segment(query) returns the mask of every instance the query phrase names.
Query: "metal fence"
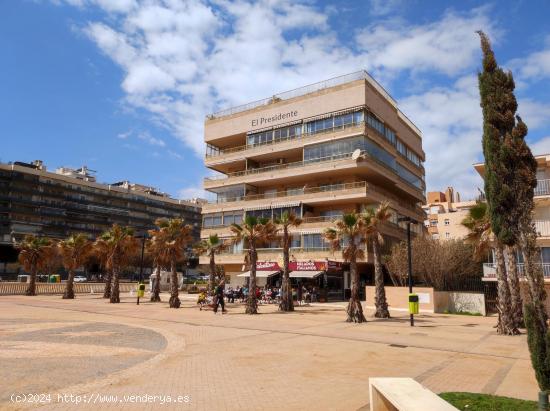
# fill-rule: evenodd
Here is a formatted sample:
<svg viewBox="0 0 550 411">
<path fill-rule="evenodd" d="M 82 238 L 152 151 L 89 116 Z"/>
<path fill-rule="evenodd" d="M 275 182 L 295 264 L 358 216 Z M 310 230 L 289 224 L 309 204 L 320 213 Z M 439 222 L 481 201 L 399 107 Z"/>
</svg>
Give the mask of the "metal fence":
<svg viewBox="0 0 550 411">
<path fill-rule="evenodd" d="M 66 283 L 36 283 L 36 295 L 60 295 L 64 293 L 66 287 Z M 29 284 L 22 282 L 0 282 L 0 295 L 24 295 Z M 102 294 L 106 283 L 90 283 L 74 283 L 74 293 L 95 293 Z M 120 283 L 119 287 L 121 292 L 128 292 L 136 290 L 137 284 L 135 283 Z"/>
</svg>

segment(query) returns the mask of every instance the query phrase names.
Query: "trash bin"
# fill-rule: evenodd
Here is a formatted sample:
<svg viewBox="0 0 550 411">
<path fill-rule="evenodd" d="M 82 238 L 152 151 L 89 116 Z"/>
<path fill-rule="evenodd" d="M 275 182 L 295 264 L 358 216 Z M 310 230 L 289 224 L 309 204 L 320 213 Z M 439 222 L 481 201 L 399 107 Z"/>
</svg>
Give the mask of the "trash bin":
<svg viewBox="0 0 550 411">
<path fill-rule="evenodd" d="M 145 289 L 145 284 L 141 283 L 139 285 L 138 283 L 137 295 L 139 298 L 144 297 Z"/>
<path fill-rule="evenodd" d="M 409 313 L 412 314 L 418 314 L 419 312 L 419 298 L 417 294 L 413 293 L 412 293 L 410 294 L 409 295 Z"/>
</svg>

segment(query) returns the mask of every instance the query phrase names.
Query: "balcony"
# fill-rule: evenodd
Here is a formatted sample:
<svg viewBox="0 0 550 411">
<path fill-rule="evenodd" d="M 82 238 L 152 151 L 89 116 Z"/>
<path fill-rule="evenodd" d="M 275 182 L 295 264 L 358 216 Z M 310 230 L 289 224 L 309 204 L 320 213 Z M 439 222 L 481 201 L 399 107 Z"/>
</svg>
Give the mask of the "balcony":
<svg viewBox="0 0 550 411">
<path fill-rule="evenodd" d="M 347 124 L 313 132 L 303 132 L 298 135 L 279 138 L 274 138 L 273 140 L 251 145 L 245 145 L 223 149 L 206 154 L 205 159 L 205 166 L 212 166 L 219 163 L 227 163 L 233 161 L 243 160 L 245 156 L 250 157 L 268 154 L 293 149 L 301 149 L 305 143 L 309 144 L 327 140 L 327 134 L 332 134 L 331 138 L 344 138 L 365 133 L 365 121 L 359 123 Z"/>
<path fill-rule="evenodd" d="M 483 274 L 484 278 L 492 279 L 496 279 L 496 263 L 483 263 Z M 550 263 L 538 263 L 538 265 L 541 265 L 545 279 L 550 280 Z M 517 263 L 518 270 L 518 274 L 523 277 L 524 275 L 524 263 Z"/>
<path fill-rule="evenodd" d="M 534 196 L 545 196 L 550 195 L 550 179 L 544 179 L 542 180 L 537 180 L 537 185 L 535 188 L 534 192 Z"/>
<path fill-rule="evenodd" d="M 365 181 L 334 185 L 329 188 L 325 187 L 319 187 L 303 188 L 298 190 L 284 191 L 273 193 L 260 194 L 229 198 L 206 204 L 203 207 L 202 212 L 205 213 L 218 211 L 221 207 L 225 210 L 231 208 L 250 209 L 256 206 L 275 206 L 281 203 L 281 200 L 289 200 L 296 202 L 309 200 L 313 202 L 321 193 L 323 201 L 339 199 L 364 198 L 366 197 L 368 186 Z"/>
<path fill-rule="evenodd" d="M 394 168 L 368 153 L 364 150 L 361 154 L 361 161 L 352 159 L 352 153 L 347 153 L 313 159 L 244 170 L 240 171 L 216 176 L 208 177 L 204 178 L 204 186 L 205 190 L 228 186 L 280 178 L 293 178 L 299 175 L 305 176 L 312 173 L 332 173 L 339 171 L 346 175 L 345 170 L 356 171 L 361 168 L 394 181 L 400 188 L 422 201 L 424 197 L 422 189 L 400 176 Z"/>
<path fill-rule="evenodd" d="M 550 220 L 534 220 L 533 223 L 534 223 L 537 234 L 540 237 L 550 237 Z"/>
</svg>

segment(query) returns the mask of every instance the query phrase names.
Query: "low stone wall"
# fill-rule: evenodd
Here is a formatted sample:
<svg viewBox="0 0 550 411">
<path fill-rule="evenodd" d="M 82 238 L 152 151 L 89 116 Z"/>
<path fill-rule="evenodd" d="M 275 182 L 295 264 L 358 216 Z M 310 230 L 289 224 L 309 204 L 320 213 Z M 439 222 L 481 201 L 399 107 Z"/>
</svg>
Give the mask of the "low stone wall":
<svg viewBox="0 0 550 411">
<path fill-rule="evenodd" d="M 408 287 L 402 287 L 386 286 L 385 289 L 387 301 L 391 309 L 408 311 L 408 296 L 409 292 Z M 434 293 L 433 288 L 423 287 L 414 287 L 413 292 L 419 295 L 420 302 L 419 306 L 420 312 L 427 312 L 434 313 Z M 366 306 L 369 308 L 373 308 L 375 299 L 375 286 L 365 286 L 366 298 Z"/>
<path fill-rule="evenodd" d="M 419 306 L 420 312 L 439 313 L 455 313 L 462 312 L 479 313 L 486 316 L 485 303 L 485 296 L 483 293 L 461 292 L 449 292 L 435 291 L 430 287 L 413 287 L 413 292 L 419 295 Z M 386 298 L 390 309 L 408 311 L 408 296 L 409 292 L 408 287 L 403 287 L 385 286 Z M 374 308 L 375 294 L 375 286 L 366 286 L 366 304 L 367 308 Z"/>
<path fill-rule="evenodd" d="M 48 295 L 63 294 L 67 283 L 42 283 L 38 282 L 36 285 L 36 293 L 39 295 Z M 0 295 L 24 295 L 28 284 L 20 282 L 0 282 Z M 102 294 L 104 289 L 105 283 L 93 283 L 87 282 L 85 283 L 74 283 L 74 289 L 75 293 L 92 293 Z M 125 292 L 136 291 L 137 283 L 120 283 L 120 292 Z"/>
<path fill-rule="evenodd" d="M 434 294 L 434 313 L 459 313 L 463 312 L 478 313 L 484 316 L 486 315 L 485 296 L 483 293 L 464 292 L 452 292 L 436 291 Z"/>
</svg>

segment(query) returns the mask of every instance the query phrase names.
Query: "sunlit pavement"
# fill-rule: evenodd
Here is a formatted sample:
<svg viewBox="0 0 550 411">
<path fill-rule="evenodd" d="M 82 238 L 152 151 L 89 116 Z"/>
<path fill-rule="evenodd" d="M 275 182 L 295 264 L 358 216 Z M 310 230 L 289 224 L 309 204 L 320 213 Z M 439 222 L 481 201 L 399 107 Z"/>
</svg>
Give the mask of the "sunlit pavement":
<svg viewBox="0 0 550 411">
<path fill-rule="evenodd" d="M 197 308 L 195 295 L 182 295 L 182 309 L 168 309 L 168 294 L 162 294 L 163 303 L 151 303 L 146 300 L 137 306 L 135 296 L 123 294 L 121 304 L 111 304 L 95 295 L 78 295 L 76 300 L 63 300 L 58 296 L 18 296 L 0 297 L 0 379 L 0 409 L 19 409 L 27 408 L 62 409 L 144 409 L 251 410 L 289 409 L 344 410 L 367 408 L 368 403 L 368 378 L 374 376 L 410 376 L 435 391 L 467 391 L 488 393 L 535 400 L 538 391 L 529 359 L 525 336 L 502 337 L 495 334 L 495 318 L 426 314 L 418 315 L 415 327 L 409 327 L 407 313 L 394 312 L 392 320 L 375 320 L 369 310 L 366 324 L 345 323 L 344 303 L 320 304 L 298 307 L 294 313 L 279 313 L 274 305 L 260 305 L 260 316 L 247 316 L 241 304 L 228 304 L 227 315 Z M 50 394 L 36 405 L 11 394 L 31 394 Z M 179 396 L 180 403 L 166 403 L 166 395 L 173 401 Z M 128 402 L 132 394 L 140 397 Z"/>
</svg>

